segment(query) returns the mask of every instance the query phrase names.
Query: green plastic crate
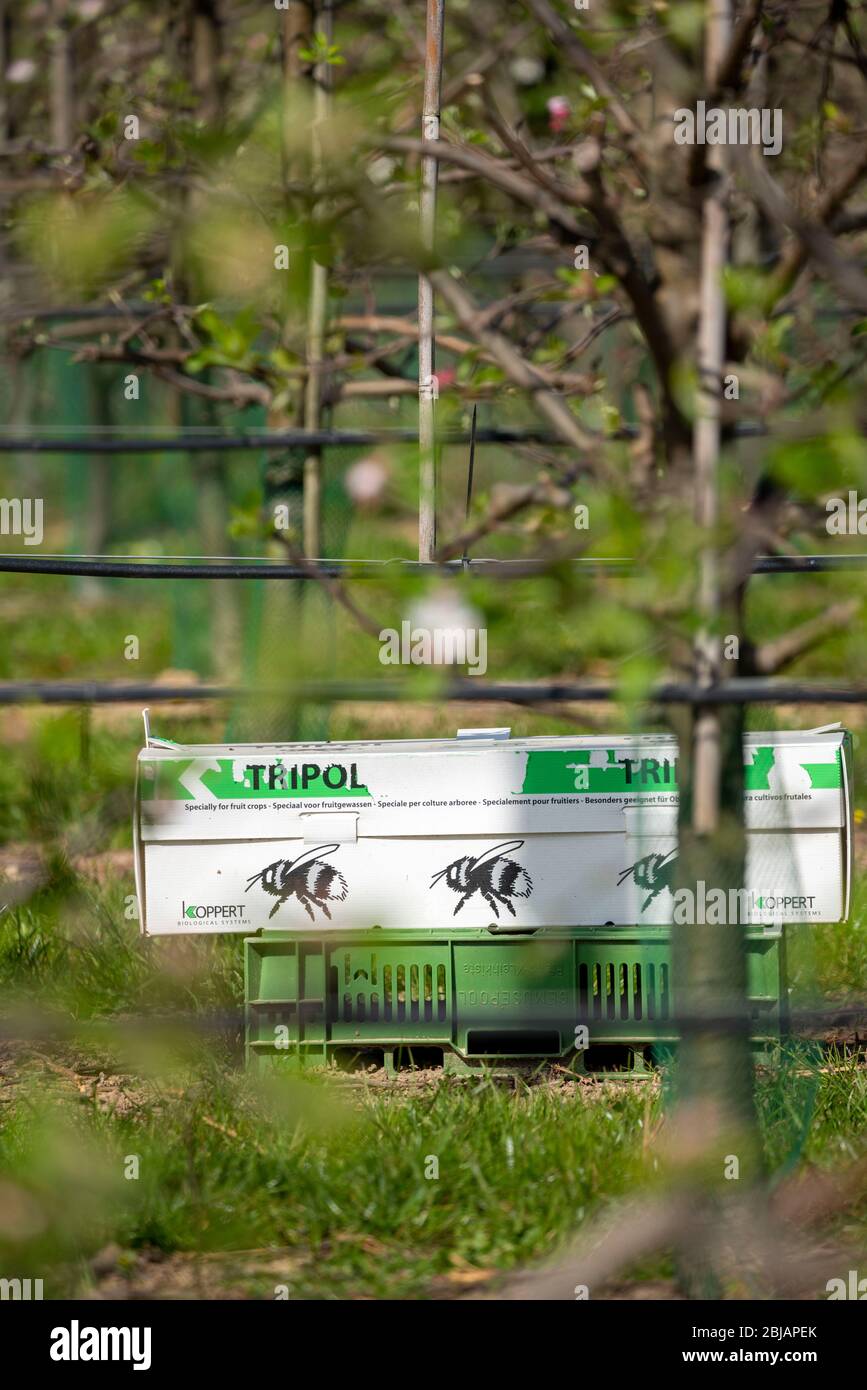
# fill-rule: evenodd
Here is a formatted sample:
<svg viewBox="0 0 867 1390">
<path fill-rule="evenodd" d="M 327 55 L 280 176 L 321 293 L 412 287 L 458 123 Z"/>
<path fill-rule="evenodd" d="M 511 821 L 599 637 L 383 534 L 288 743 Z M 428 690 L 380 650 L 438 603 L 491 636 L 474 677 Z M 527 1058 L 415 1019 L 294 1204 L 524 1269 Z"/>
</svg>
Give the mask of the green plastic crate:
<svg viewBox="0 0 867 1390">
<path fill-rule="evenodd" d="M 629 1048 L 638 1067 L 651 1047 L 675 1044 L 669 928 L 544 931 L 531 935 L 456 930 L 343 932 L 315 938 L 306 932 L 272 932 L 245 939 L 246 1042 L 248 1061 L 254 1066 L 291 1063 L 319 1067 L 353 1054 L 379 1052 L 390 1071 L 400 1059 L 441 1061 L 450 1070 L 515 1061 L 570 1058 L 576 1055 L 576 1027 L 586 1025 L 590 1049 Z M 762 1042 L 780 1037 L 785 1027 L 785 936 L 757 930 L 747 932 L 748 989 L 754 1037 Z"/>
</svg>

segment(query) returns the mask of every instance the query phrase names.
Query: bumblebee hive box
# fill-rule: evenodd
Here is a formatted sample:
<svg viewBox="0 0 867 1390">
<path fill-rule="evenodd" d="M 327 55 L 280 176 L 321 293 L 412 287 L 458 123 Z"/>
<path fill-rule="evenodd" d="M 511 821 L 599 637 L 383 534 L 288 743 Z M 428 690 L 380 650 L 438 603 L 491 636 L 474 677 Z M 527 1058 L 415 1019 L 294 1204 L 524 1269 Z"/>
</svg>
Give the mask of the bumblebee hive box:
<svg viewBox="0 0 867 1390">
<path fill-rule="evenodd" d="M 332 928 L 566 928 L 670 923 L 675 914 L 674 869 L 677 853 L 678 754 L 675 740 L 666 736 L 510 739 L 495 730 L 490 735 L 441 740 L 271 745 L 172 745 L 149 738 L 139 756 L 135 818 L 136 872 L 143 930 L 149 934 Z M 744 744 L 747 869 L 740 920 L 757 924 L 839 921 L 848 914 L 851 843 L 850 750 L 848 736 L 837 728 L 809 733 L 750 733 Z M 697 920 L 706 921 L 704 894 L 719 890 L 698 884 Z"/>
</svg>

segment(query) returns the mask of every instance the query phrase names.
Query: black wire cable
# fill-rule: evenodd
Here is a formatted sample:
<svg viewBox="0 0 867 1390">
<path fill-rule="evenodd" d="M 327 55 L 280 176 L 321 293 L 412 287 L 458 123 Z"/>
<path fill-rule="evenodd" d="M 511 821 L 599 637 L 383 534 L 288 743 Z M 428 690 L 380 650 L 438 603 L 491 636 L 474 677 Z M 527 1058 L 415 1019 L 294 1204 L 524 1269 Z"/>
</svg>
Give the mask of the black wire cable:
<svg viewBox="0 0 867 1390">
<path fill-rule="evenodd" d="M 117 454 L 280 449 L 296 447 L 355 447 L 387 443 L 418 445 L 417 430 L 396 428 L 392 430 L 323 430 L 251 431 L 235 435 L 199 432 L 185 434 L 144 436 L 107 435 L 57 436 L 0 435 L 0 453 L 106 453 Z M 563 443 L 547 431 L 528 429 L 487 428 L 478 430 L 477 441 L 487 443 L 536 443 L 554 445 Z M 469 441 L 469 433 L 457 431 L 443 434 L 443 443 L 464 444 Z"/>
<path fill-rule="evenodd" d="M 303 703 L 432 701 L 493 702 L 530 706 L 560 703 L 618 702 L 624 698 L 617 687 L 610 685 L 588 685 L 571 682 L 487 682 L 471 677 L 446 679 L 435 690 L 426 685 L 414 690 L 411 682 L 380 680 L 302 682 L 281 688 L 252 688 L 209 685 L 112 684 L 103 682 L 0 682 L 0 705 L 39 703 L 60 705 L 189 702 L 212 700 L 272 700 L 277 696 Z M 648 691 L 643 702 L 656 705 L 683 704 L 711 706 L 729 704 L 867 704 L 867 687 L 831 685 L 742 678 L 706 687 L 690 683 L 662 683 Z"/>
<path fill-rule="evenodd" d="M 143 579 L 273 579 L 310 580 L 320 577 L 349 579 L 383 577 L 389 572 L 408 575 L 463 572 L 518 577 L 546 572 L 549 567 L 545 561 L 514 561 L 490 559 L 456 560 L 441 563 L 406 560 L 320 560 L 306 564 L 261 560 L 144 561 L 103 557 L 55 557 L 16 554 L 0 556 L 0 573 L 13 573 Z M 589 562 L 593 572 L 617 573 L 629 571 L 630 562 L 613 559 Z"/>
<path fill-rule="evenodd" d="M 251 431 L 235 435 L 197 432 L 186 434 L 143 436 L 46 436 L 0 435 L 0 453 L 119 454 L 276 449 L 298 447 L 353 447 L 391 443 L 418 444 L 417 430 L 396 428 L 392 430 L 325 430 Z M 535 443 L 563 448 L 570 447 L 562 439 L 546 430 L 489 427 L 477 429 L 476 443 L 504 444 Z M 767 434 L 767 428 L 759 423 L 743 422 L 732 427 L 731 432 L 735 437 L 757 437 Z M 465 431 L 445 431 L 440 442 L 445 445 L 468 445 L 471 435 Z M 630 439 L 637 436 L 639 427 L 626 424 L 605 439 Z"/>
<path fill-rule="evenodd" d="M 611 558 L 562 560 L 553 565 L 544 559 L 523 559 L 473 558 L 431 563 L 399 558 L 384 560 L 322 559 L 303 564 L 255 559 L 144 560 L 90 556 L 45 556 L 16 553 L 0 555 L 0 572 L 129 579 L 158 579 L 245 580 L 254 579 L 313 580 L 320 578 L 360 579 L 381 578 L 389 573 L 410 575 L 463 573 L 500 578 L 520 578 L 548 573 L 559 564 L 572 566 L 586 574 L 631 575 L 641 571 L 630 559 Z M 751 573 L 765 575 L 812 572 L 836 572 L 867 569 L 867 555 L 759 556 Z"/>
</svg>

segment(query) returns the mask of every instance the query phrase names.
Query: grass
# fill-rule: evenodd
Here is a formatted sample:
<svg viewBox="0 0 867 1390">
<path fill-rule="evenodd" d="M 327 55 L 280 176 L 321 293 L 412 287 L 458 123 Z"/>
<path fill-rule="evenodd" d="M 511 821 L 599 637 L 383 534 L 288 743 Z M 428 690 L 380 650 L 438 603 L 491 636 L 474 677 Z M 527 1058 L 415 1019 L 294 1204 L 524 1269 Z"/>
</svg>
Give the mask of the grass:
<svg viewBox="0 0 867 1390">
<path fill-rule="evenodd" d="M 5 1049 L 0 1110 L 0 1269 L 45 1279 L 49 1297 L 81 1295 L 100 1283 L 108 1250 L 112 1296 L 125 1287 L 138 1293 L 144 1267 L 167 1297 L 192 1256 L 209 1270 L 206 1291 L 273 1298 L 278 1287 L 294 1298 L 411 1298 L 454 1295 L 549 1252 L 606 1203 L 660 1180 L 652 1137 L 663 1113 L 663 1090 L 655 1083 L 575 1083 L 553 1075 L 534 1085 L 424 1078 L 417 1088 L 322 1076 L 255 1078 L 242 1070 L 238 1013 L 241 996 L 239 940 L 145 941 L 117 913 L 127 882 L 90 887 L 61 863 L 30 903 L 0 917 L 0 977 L 8 1031 L 23 1041 Z M 837 1169 L 862 1154 L 867 1126 L 867 1072 L 857 1058 L 826 1058 L 804 1044 L 782 1055 L 777 1069 L 762 1074 L 757 1097 L 767 1167 L 772 1183 L 809 1168 Z M 846 1213 L 847 1234 L 867 1243 L 867 1202 Z M 670 1271 L 664 1258 L 641 1278 Z M 851 953 L 841 948 L 835 964 L 851 963 Z M 137 1177 L 124 1176 L 134 1158 Z M 826 981 L 842 983 L 826 966 Z"/>
<path fill-rule="evenodd" d="M 90 1042 L 91 1067 L 102 1080 L 80 1090 L 60 1066 L 22 1065 L 13 1098 L 5 1107 L 0 1165 L 0 1253 L 3 1269 L 47 1280 L 48 1297 L 73 1296 L 93 1287 L 99 1252 L 114 1246 L 113 1277 L 133 1284 L 142 1258 L 164 1260 L 169 1295 L 171 1260 L 196 1252 L 205 1262 L 218 1252 L 271 1252 L 266 1270 L 232 1277 L 251 1296 L 273 1297 L 279 1284 L 294 1298 L 411 1298 L 454 1293 L 549 1252 L 606 1203 L 657 1180 L 655 1150 L 648 1142 L 661 1117 L 660 1087 L 622 1083 L 505 1088 L 489 1080 L 467 1083 L 442 1078 L 416 1092 L 343 1085 L 324 1077 L 255 1079 L 238 1071 L 224 1044 L 187 1041 L 183 1062 L 171 1040 L 150 1036 L 122 1044 L 139 1069 L 136 1078 L 107 1078 L 108 1058 Z M 861 1152 L 867 1119 L 867 1072 L 854 1062 L 830 1073 L 797 1051 L 761 1080 L 757 1103 L 772 1182 L 806 1165 L 834 1170 Z M 867 1201 L 846 1212 L 847 1233 L 867 1242 Z"/>
<path fill-rule="evenodd" d="M 103 1113 L 94 1102 L 47 1103 L 36 1082 L 22 1088 L 4 1125 L 2 1183 L 20 1186 L 40 1232 L 14 1252 L 6 1237 L 3 1263 L 35 1275 L 52 1268 L 55 1296 L 78 1290 L 88 1282 L 87 1261 L 111 1241 L 126 1251 L 203 1252 L 272 1247 L 290 1253 L 292 1297 L 412 1297 L 425 1295 L 437 1279 L 448 1281 L 459 1271 L 504 1269 L 544 1252 L 601 1202 L 629 1188 L 640 1177 L 642 1129 L 651 1111 L 636 1088 L 607 1097 L 604 1104 L 564 1099 L 546 1088 L 512 1094 L 489 1082 L 471 1085 L 442 1080 L 419 1095 L 342 1093 L 324 1079 L 286 1080 L 263 1086 L 237 1073 L 217 1053 L 197 1060 L 194 1080 L 158 1092 L 127 1116 Z M 139 1178 L 126 1181 L 122 1175 L 131 1154 L 139 1161 Z M 273 1282 L 259 1293 L 273 1297 Z"/>
<path fill-rule="evenodd" d="M 198 1013 L 240 1011 L 244 995 L 241 938 L 225 937 L 155 941 L 140 937 L 136 920 L 124 920 L 124 904 L 133 890 L 131 881 L 114 882 L 94 890 L 62 863 L 47 884 L 24 906 L 6 911 L 0 918 L 0 998 L 8 1009 L 17 1001 L 30 1001 L 76 1020 L 134 1012 L 143 1016 L 172 1010 Z"/>
</svg>

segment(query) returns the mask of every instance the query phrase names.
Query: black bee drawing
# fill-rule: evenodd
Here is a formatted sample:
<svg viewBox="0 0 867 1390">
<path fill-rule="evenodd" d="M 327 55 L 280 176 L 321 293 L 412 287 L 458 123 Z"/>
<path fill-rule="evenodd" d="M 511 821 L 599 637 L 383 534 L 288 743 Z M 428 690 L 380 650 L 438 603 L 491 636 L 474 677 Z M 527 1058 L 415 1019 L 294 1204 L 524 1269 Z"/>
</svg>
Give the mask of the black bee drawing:
<svg viewBox="0 0 867 1390">
<path fill-rule="evenodd" d="M 622 884 L 631 874 L 635 883 L 640 889 L 648 891 L 648 896 L 642 906 L 641 911 L 645 911 L 652 901 L 666 888 L 673 891 L 674 870 L 678 852 L 676 848 L 666 854 L 650 853 L 623 871 L 618 879 L 618 885 Z"/>
<path fill-rule="evenodd" d="M 514 897 L 528 898 L 533 888 L 532 879 L 521 865 L 506 856 L 503 852 L 521 849 L 524 840 L 511 840 L 489 849 L 476 858 L 467 855 L 456 860 L 432 877 L 431 888 L 444 876 L 448 887 L 462 896 L 454 910 L 454 916 L 475 893 L 480 892 L 499 919 L 498 903 L 506 907 L 514 918 L 516 914 L 510 899 Z"/>
<path fill-rule="evenodd" d="M 245 892 L 260 880 L 264 891 L 279 899 L 269 914 L 269 920 L 290 897 L 295 896 L 311 918 L 315 920 L 313 906 L 318 906 L 330 921 L 329 901 L 344 901 L 349 887 L 340 871 L 316 856 L 337 851 L 340 847 L 336 843 L 307 850 L 293 861 L 276 861 L 249 879 Z"/>
</svg>

